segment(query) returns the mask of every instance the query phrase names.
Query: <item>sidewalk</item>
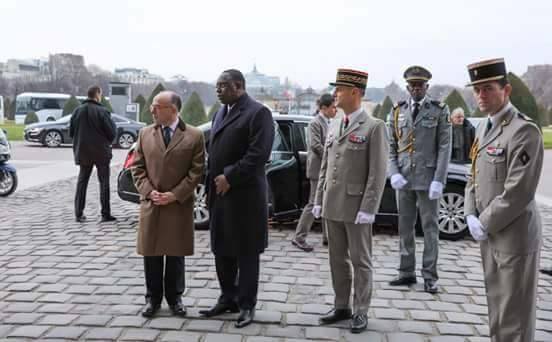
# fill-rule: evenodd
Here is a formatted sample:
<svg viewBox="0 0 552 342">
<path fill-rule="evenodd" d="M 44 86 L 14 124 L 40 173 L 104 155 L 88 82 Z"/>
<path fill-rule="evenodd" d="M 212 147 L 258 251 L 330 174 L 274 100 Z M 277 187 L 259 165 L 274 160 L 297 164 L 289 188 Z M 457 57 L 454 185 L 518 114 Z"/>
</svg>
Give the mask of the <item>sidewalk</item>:
<svg viewBox="0 0 552 342">
<path fill-rule="evenodd" d="M 288 228 L 271 230 L 268 250 L 262 256 L 257 322 L 243 329 L 234 329 L 233 322 L 236 316 L 229 314 L 216 319 L 198 318 L 198 310 L 213 305 L 219 293 L 213 257 L 209 247 L 209 234 L 204 231 L 196 231 L 196 251 L 194 256 L 186 258 L 186 291 L 183 301 L 188 308 L 188 318 L 172 317 L 165 302 L 158 318 L 144 319 L 140 314 L 144 301 L 143 259 L 135 253 L 135 244 L 138 207 L 131 203 L 121 202 L 115 193 L 115 172 L 111 172 L 113 213 L 120 219 L 116 224 L 99 224 L 98 187 L 94 177 L 89 187 L 87 214 L 89 221 L 83 225 L 75 223 L 73 217 L 74 178 L 16 192 L 13 197 L 0 200 L 0 339 L 112 340 L 229 342 L 322 341 L 416 342 L 421 341 L 488 341 L 487 312 L 478 245 L 473 240 L 441 241 L 439 266 L 441 293 L 433 295 L 423 292 L 421 279 L 413 289 L 388 287 L 387 282 L 395 276 L 398 259 L 397 235 L 375 234 L 373 250 L 375 271 L 373 298 L 369 316 L 368 332 L 358 335 L 350 334 L 346 323 L 327 327 L 318 326 L 318 316 L 332 308 L 333 298 L 329 270 L 327 249 L 322 246 L 320 234 L 312 234 L 309 240 L 315 244 L 315 253 L 303 253 L 289 243 L 293 232 Z M 539 284 L 537 341 L 552 341 L 552 278 L 542 275 Z M 542 206 L 545 239 L 541 261 L 542 265 L 552 265 L 552 209 Z M 417 239 L 417 251 L 422 252 L 423 240 Z"/>
</svg>

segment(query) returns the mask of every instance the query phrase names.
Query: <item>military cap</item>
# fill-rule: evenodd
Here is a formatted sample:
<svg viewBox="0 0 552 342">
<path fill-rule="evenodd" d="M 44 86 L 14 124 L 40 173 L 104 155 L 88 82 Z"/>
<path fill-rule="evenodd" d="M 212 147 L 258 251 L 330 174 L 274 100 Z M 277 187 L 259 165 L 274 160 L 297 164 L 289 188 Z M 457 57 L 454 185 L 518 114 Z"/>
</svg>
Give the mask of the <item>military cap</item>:
<svg viewBox="0 0 552 342">
<path fill-rule="evenodd" d="M 368 73 L 356 70 L 348 69 L 343 69 L 341 68 L 337 70 L 336 81 L 329 84 L 332 86 L 343 86 L 354 87 L 362 89 L 366 89 L 368 77 Z"/>
<path fill-rule="evenodd" d="M 423 67 L 419 66 L 410 66 L 410 67 L 406 69 L 403 75 L 403 76 L 407 82 L 412 81 L 425 81 L 425 82 L 429 81 L 432 77 L 432 73 Z"/>
<path fill-rule="evenodd" d="M 467 86 L 471 86 L 486 82 L 499 80 L 503 79 L 507 77 L 507 72 L 505 62 L 503 58 L 498 58 L 496 59 L 486 60 L 475 63 L 468 65 L 468 70 L 470 78 L 470 82 Z"/>
</svg>

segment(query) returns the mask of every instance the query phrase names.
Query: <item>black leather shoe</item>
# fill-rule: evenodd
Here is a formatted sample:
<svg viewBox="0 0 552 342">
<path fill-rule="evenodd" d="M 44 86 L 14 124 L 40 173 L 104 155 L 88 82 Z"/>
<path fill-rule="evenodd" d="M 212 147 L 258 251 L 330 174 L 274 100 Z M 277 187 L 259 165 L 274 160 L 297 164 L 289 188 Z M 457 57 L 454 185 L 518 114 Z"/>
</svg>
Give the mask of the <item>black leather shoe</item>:
<svg viewBox="0 0 552 342">
<path fill-rule="evenodd" d="M 217 303 L 216 305 L 211 308 L 207 310 L 201 310 L 200 309 L 199 314 L 206 317 L 211 317 L 222 314 L 227 312 L 236 313 L 240 311 L 236 304 Z"/>
<path fill-rule="evenodd" d="M 240 310 L 240 313 L 235 325 L 236 328 L 242 328 L 252 323 L 255 315 L 255 310 L 254 308 L 252 309 L 244 309 Z"/>
<path fill-rule="evenodd" d="M 351 320 L 351 332 L 356 334 L 366 330 L 367 326 L 367 320 L 368 322 L 367 315 L 365 314 L 354 314 Z"/>
<path fill-rule="evenodd" d="M 102 216 L 101 220 L 99 221 L 102 222 L 110 222 L 118 220 L 113 216 L 109 215 L 110 216 Z"/>
<path fill-rule="evenodd" d="M 323 240 L 323 246 L 328 246 L 328 240 Z"/>
<path fill-rule="evenodd" d="M 86 221 L 86 216 L 82 215 L 81 216 L 77 216 L 75 220 L 76 220 L 76 222 L 82 223 Z"/>
<path fill-rule="evenodd" d="M 434 294 L 438 293 L 438 287 L 436 283 L 436 281 L 430 280 L 425 280 L 424 283 L 424 291 L 429 293 Z"/>
<path fill-rule="evenodd" d="M 314 248 L 309 244 L 305 241 L 301 241 L 296 239 L 294 239 L 291 241 L 292 245 L 293 245 L 302 250 L 306 252 L 312 252 Z"/>
<path fill-rule="evenodd" d="M 391 286 L 395 286 L 412 285 L 417 283 L 416 277 L 397 277 L 397 278 L 389 282 L 390 287 Z"/>
<path fill-rule="evenodd" d="M 160 309 L 161 305 L 160 303 L 156 303 L 148 302 L 142 312 L 142 316 L 148 318 L 150 318 L 154 316 L 156 312 Z"/>
<path fill-rule="evenodd" d="M 177 301 L 177 302 L 171 305 L 169 305 L 171 311 L 174 315 L 183 317 L 186 316 L 187 311 L 186 310 L 181 301 Z"/>
<path fill-rule="evenodd" d="M 352 315 L 352 313 L 350 309 L 333 309 L 325 315 L 321 317 L 320 316 L 319 322 L 320 320 L 320 324 L 332 324 L 343 320 L 350 319 Z"/>
</svg>

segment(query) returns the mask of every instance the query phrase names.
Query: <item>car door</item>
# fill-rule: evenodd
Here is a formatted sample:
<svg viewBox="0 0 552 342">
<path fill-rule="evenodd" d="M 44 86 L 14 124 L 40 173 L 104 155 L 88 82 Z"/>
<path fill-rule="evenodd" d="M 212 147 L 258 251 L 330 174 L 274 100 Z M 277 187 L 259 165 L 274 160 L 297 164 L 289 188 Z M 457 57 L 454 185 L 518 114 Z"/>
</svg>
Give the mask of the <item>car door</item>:
<svg viewBox="0 0 552 342">
<path fill-rule="evenodd" d="M 307 141 L 308 122 L 300 121 L 293 121 L 292 138 L 292 147 L 299 162 L 299 173 L 297 183 L 300 201 L 300 208 L 304 207 L 308 202 L 310 187 L 310 183 L 306 176 L 306 171 L 308 142 Z"/>
<path fill-rule="evenodd" d="M 266 173 L 269 186 L 269 209 L 272 216 L 276 219 L 284 219 L 295 216 L 301 210 L 299 188 L 296 183 L 300 176 L 300 166 L 295 154 L 292 149 L 291 144 L 293 132 L 293 125 L 288 121 L 284 122 L 278 122 L 275 126 L 275 135 L 270 159 L 266 167 Z"/>
</svg>

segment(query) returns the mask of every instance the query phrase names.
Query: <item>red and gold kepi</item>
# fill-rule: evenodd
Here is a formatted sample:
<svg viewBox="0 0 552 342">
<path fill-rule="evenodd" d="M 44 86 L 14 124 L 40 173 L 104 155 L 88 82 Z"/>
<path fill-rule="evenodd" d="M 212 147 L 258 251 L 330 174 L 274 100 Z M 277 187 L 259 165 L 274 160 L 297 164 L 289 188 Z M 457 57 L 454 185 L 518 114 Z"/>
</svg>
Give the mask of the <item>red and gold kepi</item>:
<svg viewBox="0 0 552 342">
<path fill-rule="evenodd" d="M 491 81 L 497 81 L 502 79 L 507 78 L 507 72 L 505 62 L 503 58 L 496 58 L 482 61 L 468 65 L 468 70 L 470 78 L 470 83 L 466 86 L 471 86 Z"/>
<path fill-rule="evenodd" d="M 354 87 L 362 89 L 366 89 L 368 77 L 368 73 L 356 70 L 350 69 L 344 69 L 342 68 L 337 70 L 336 81 L 329 84 L 332 86 L 341 86 Z"/>
<path fill-rule="evenodd" d="M 415 65 L 407 68 L 404 73 L 403 76 L 407 82 L 414 81 L 421 81 L 425 82 L 429 81 L 432 77 L 432 75 L 430 71 L 425 68 L 420 66 Z"/>
</svg>

